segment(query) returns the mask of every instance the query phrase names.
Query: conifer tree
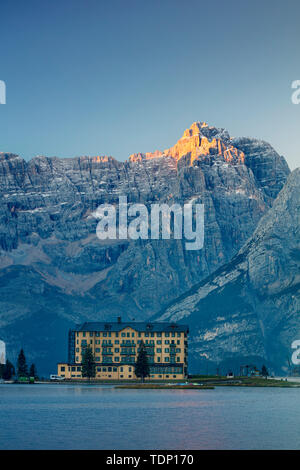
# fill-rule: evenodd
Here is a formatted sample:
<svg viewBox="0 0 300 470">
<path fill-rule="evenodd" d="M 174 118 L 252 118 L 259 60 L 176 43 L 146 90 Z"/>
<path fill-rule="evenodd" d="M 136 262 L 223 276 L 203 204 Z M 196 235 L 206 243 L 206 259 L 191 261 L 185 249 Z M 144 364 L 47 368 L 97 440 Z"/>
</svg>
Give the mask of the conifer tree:
<svg viewBox="0 0 300 470">
<path fill-rule="evenodd" d="M 150 375 L 150 371 L 147 354 L 144 342 L 142 340 L 139 347 L 137 361 L 135 365 L 135 375 L 140 378 L 143 383 L 144 379 Z"/>
<path fill-rule="evenodd" d="M 15 374 L 15 369 L 12 363 L 8 360 L 6 360 L 6 362 L 4 366 L 2 374 L 2 378 L 5 380 L 11 380 L 11 379 Z"/>
<path fill-rule="evenodd" d="M 29 372 L 29 376 L 32 377 L 36 378 L 37 376 L 37 372 L 35 364 L 31 364 Z"/>
<path fill-rule="evenodd" d="M 269 374 L 267 369 L 265 365 L 263 365 L 262 368 L 261 373 L 263 377 L 267 378 Z"/>
<path fill-rule="evenodd" d="M 17 372 L 19 377 L 27 377 L 28 375 L 28 369 L 25 356 L 24 351 L 25 350 L 21 349 L 18 357 L 17 366 Z"/>
<path fill-rule="evenodd" d="M 87 346 L 84 350 L 82 358 L 82 377 L 87 377 L 90 381 L 90 378 L 95 377 L 96 373 L 95 361 L 94 356 L 92 350 L 90 346 Z"/>
</svg>

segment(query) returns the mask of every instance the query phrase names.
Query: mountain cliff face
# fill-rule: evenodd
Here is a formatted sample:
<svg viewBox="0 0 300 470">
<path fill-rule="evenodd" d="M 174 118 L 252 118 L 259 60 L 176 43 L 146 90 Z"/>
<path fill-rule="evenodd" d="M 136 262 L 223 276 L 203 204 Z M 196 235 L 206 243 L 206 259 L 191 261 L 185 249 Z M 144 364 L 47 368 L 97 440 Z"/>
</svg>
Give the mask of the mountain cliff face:
<svg viewBox="0 0 300 470">
<path fill-rule="evenodd" d="M 291 344 L 294 340 L 300 338 L 300 304 L 299 297 L 300 273 L 300 169 L 296 169 L 291 174 L 286 184 L 279 194 L 272 207 L 260 221 L 252 236 L 232 260 L 170 305 L 159 316 L 159 320 L 172 321 L 183 321 L 189 324 L 192 333 L 190 342 L 193 367 L 198 368 L 200 363 L 205 368 L 209 362 L 215 367 L 221 363 L 231 363 L 235 360 L 241 364 L 246 363 L 242 359 L 266 360 L 275 371 L 287 370 L 288 360 L 292 353 Z"/>
<path fill-rule="evenodd" d="M 13 154 L 0 154 L 0 331 L 14 355 L 22 342 L 34 359 L 33 351 L 39 350 L 40 362 L 53 356 L 53 368 L 56 360 L 62 360 L 62 349 L 65 344 L 65 328 L 79 321 L 117 317 L 143 319 L 152 315 L 233 257 L 254 231 L 261 217 L 267 212 L 286 180 L 289 170 L 284 158 L 279 156 L 269 144 L 249 138 L 232 139 L 226 131 L 197 122 L 184 132 L 183 137 L 171 148 L 161 152 L 131 155 L 127 162 L 118 162 L 114 158 L 105 156 L 69 158 L 47 158 L 39 155 L 28 162 Z M 117 204 L 120 195 L 127 195 L 129 203 L 140 202 L 149 206 L 155 202 L 202 202 L 205 207 L 205 240 L 203 249 L 198 251 L 185 251 L 185 240 L 115 240 L 99 241 L 95 234 L 97 222 L 91 215 L 101 203 Z M 57 326 L 64 336 L 57 341 Z M 38 335 L 33 332 L 32 325 L 38 327 Z"/>
</svg>

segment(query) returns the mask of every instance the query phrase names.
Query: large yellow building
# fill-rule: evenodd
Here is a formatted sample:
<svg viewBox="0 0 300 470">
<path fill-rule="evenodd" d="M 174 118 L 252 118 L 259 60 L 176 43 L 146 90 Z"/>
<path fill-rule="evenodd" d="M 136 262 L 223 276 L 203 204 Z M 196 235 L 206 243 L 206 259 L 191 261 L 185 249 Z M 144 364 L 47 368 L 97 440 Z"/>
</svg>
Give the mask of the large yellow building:
<svg viewBox="0 0 300 470">
<path fill-rule="evenodd" d="M 120 316 L 117 322 L 86 322 L 74 329 L 69 331 L 68 363 L 58 363 L 58 375 L 66 379 L 82 379 L 81 366 L 83 350 L 89 345 L 92 349 L 96 365 L 96 379 L 115 380 L 125 380 L 136 379 L 134 371 L 140 342 L 143 341 L 146 347 L 150 369 L 150 379 L 168 380 L 173 379 L 184 379 L 187 375 L 188 341 L 188 326 L 174 323 L 130 322 L 122 322 Z"/>
</svg>

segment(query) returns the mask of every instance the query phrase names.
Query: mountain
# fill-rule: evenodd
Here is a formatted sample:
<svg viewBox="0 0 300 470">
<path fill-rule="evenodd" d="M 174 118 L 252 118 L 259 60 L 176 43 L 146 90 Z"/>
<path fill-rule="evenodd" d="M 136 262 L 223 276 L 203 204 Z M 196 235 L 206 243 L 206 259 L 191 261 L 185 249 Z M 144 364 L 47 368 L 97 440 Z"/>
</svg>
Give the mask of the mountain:
<svg viewBox="0 0 300 470">
<path fill-rule="evenodd" d="M 194 287 L 180 298 L 176 300 L 158 315 L 160 321 L 182 321 L 189 324 L 191 332 L 190 348 L 192 366 L 196 370 L 209 368 L 214 371 L 218 365 L 224 368 L 235 363 L 238 371 L 240 366 L 255 361 L 260 364 L 266 361 L 273 370 L 287 372 L 292 351 L 291 346 L 293 341 L 300 338 L 300 303 L 299 299 L 300 269 L 300 167 L 292 172 L 271 208 L 261 219 L 253 234 L 231 261 Z"/>
<path fill-rule="evenodd" d="M 286 162 L 268 143 L 254 139 L 246 138 L 232 139 L 226 130 L 197 122 L 184 132 L 183 136 L 170 150 L 133 154 L 123 163 L 109 156 L 63 158 L 38 156 L 27 162 L 17 155 L 5 153 L 0 154 L 0 335 L 6 341 L 12 360 L 22 345 L 39 367 L 55 370 L 55 362 L 65 358 L 66 329 L 76 322 L 121 317 L 141 320 L 149 317 L 230 260 L 252 234 L 262 216 L 267 212 L 290 173 Z M 202 250 L 186 251 L 184 240 L 112 240 L 100 241 L 96 236 L 97 220 L 91 215 L 101 203 L 117 204 L 120 195 L 127 195 L 128 203 L 141 202 L 149 207 L 153 203 L 173 203 L 202 202 L 205 207 L 205 242 Z"/>
</svg>

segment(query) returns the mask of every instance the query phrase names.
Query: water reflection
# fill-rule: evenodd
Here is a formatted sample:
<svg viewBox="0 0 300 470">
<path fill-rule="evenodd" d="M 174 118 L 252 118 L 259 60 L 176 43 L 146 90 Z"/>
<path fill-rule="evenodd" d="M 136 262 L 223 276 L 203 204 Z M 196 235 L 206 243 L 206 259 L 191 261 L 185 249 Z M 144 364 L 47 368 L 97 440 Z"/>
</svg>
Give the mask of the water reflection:
<svg viewBox="0 0 300 470">
<path fill-rule="evenodd" d="M 213 390 L 127 390 L 115 389 L 111 386 L 87 385 L 4 385 L 0 385 L 0 449 L 299 449 L 300 409 L 300 389 L 253 389 L 224 387 Z"/>
</svg>

